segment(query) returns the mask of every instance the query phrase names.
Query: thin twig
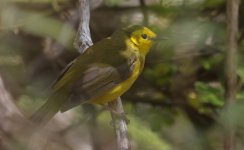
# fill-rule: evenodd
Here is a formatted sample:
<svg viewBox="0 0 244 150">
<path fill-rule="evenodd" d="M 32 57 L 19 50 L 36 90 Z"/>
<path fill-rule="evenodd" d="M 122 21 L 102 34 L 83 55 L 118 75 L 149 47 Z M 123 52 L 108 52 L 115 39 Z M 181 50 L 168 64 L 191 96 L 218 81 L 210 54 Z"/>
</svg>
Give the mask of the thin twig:
<svg viewBox="0 0 244 150">
<path fill-rule="evenodd" d="M 90 14 L 90 7 L 89 0 L 79 0 L 79 4 L 80 16 L 80 22 L 78 31 L 74 45 L 79 51 L 81 53 L 83 53 L 87 48 L 93 44 L 91 38 L 89 26 Z M 117 117 L 111 110 L 112 119 L 113 119 L 117 137 L 117 140 L 118 150 L 128 150 L 130 149 L 130 145 L 128 135 L 128 131 L 126 122 L 124 119 Z M 117 112 L 124 114 L 124 112 L 122 104 L 120 97 L 116 99 L 117 100 L 109 104 L 114 106 L 113 109 Z"/>
<path fill-rule="evenodd" d="M 117 114 L 114 114 L 113 110 L 112 112 L 111 110 L 111 115 L 113 120 L 116 133 L 117 136 L 118 150 L 129 150 L 131 149 L 129 140 L 128 135 L 128 130 L 127 125 L 125 120 L 118 116 L 118 113 L 122 115 L 124 115 L 124 111 L 121 99 L 119 96 L 116 101 L 113 101 L 109 103 L 110 108 L 112 108 Z"/>
<path fill-rule="evenodd" d="M 226 69 L 225 67 L 226 75 L 226 84 L 225 97 L 226 107 L 227 109 L 232 105 L 235 103 L 235 98 L 237 87 L 237 52 L 238 42 L 237 38 L 238 32 L 238 24 L 239 0 L 227 0 L 227 25 L 228 39 L 228 43 L 227 47 L 228 47 L 226 54 Z M 225 134 L 224 145 L 224 150 L 234 150 L 235 148 L 235 130 L 233 129 L 228 129 L 226 136 Z"/>
</svg>

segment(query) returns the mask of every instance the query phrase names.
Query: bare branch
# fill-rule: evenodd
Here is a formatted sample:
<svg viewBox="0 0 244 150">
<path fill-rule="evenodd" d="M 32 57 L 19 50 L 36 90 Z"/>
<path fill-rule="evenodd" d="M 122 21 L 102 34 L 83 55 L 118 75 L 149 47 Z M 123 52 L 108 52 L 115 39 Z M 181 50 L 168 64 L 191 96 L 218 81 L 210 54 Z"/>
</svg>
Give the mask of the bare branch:
<svg viewBox="0 0 244 150">
<path fill-rule="evenodd" d="M 227 0 L 227 25 L 228 39 L 228 43 L 227 47 L 228 47 L 226 54 L 226 69 L 225 67 L 226 75 L 226 85 L 225 96 L 226 106 L 227 110 L 234 102 L 235 104 L 235 98 L 237 87 L 237 54 L 238 42 L 237 38 L 238 34 L 238 20 L 239 4 L 239 0 Z M 234 150 L 235 148 L 235 133 L 234 129 L 229 129 L 224 142 L 224 150 Z"/>
<path fill-rule="evenodd" d="M 118 149 L 119 150 L 130 150 L 130 144 L 128 136 L 128 130 L 127 125 L 125 120 L 119 117 L 111 111 L 111 115 L 114 122 L 114 125 L 117 137 Z M 124 111 L 121 99 L 119 96 L 116 101 L 113 101 L 109 103 L 110 108 L 111 108 L 117 112 L 115 113 L 118 113 L 122 115 L 124 115 Z"/>
<path fill-rule="evenodd" d="M 89 0 L 79 0 L 80 4 L 80 9 L 79 7 L 80 13 L 80 22 L 78 31 L 74 45 L 78 49 L 80 53 L 83 53 L 88 47 L 92 45 L 92 42 L 89 28 L 90 12 Z M 115 123 L 115 127 L 117 138 L 118 150 L 128 150 L 130 149 L 130 145 L 128 135 L 128 131 L 126 121 L 123 119 L 115 116 L 111 110 L 112 119 L 113 119 Z M 124 114 L 124 112 L 122 104 L 120 97 L 115 101 L 110 103 L 109 105 L 114 105 L 113 110 L 121 114 Z"/>
<path fill-rule="evenodd" d="M 90 13 L 90 4 L 89 0 L 79 0 L 79 7 L 80 21 L 78 31 L 74 44 L 75 48 L 79 50 L 80 53 L 83 53 L 87 48 L 93 44 L 91 39 L 90 28 L 89 30 Z"/>
<path fill-rule="evenodd" d="M 19 127 L 17 127 L 15 123 L 16 123 L 16 119 L 19 120 L 24 120 L 24 116 L 15 104 L 11 95 L 6 89 L 4 85 L 3 80 L 0 74 L 0 121 L 3 122 L 5 122 L 0 125 L 0 129 L 5 131 L 6 132 L 10 132 Z"/>
<path fill-rule="evenodd" d="M 32 129 L 29 125 L 29 123 L 22 113 L 16 105 L 13 99 L 13 98 L 6 88 L 3 81 L 1 74 L 0 77 L 0 123 L 1 121 L 0 128 L 1 143 L 0 145 L 1 149 L 11 149 L 11 146 L 15 144 L 26 142 L 27 136 L 29 135 L 27 130 L 25 129 Z"/>
<path fill-rule="evenodd" d="M 235 99 L 236 90 L 237 74 L 237 50 L 238 44 L 237 40 L 238 32 L 238 8 L 239 4 L 238 0 L 228 0 L 227 9 L 227 17 L 228 37 L 228 49 L 226 53 L 226 102 L 229 103 L 233 103 Z"/>
</svg>

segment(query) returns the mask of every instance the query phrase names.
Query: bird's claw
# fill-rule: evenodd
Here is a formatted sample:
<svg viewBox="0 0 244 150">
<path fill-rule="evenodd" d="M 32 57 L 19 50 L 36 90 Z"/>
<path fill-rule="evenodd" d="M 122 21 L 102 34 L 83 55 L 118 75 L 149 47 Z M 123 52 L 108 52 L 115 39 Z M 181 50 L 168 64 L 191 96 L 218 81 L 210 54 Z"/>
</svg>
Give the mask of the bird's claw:
<svg viewBox="0 0 244 150">
<path fill-rule="evenodd" d="M 114 125 L 115 121 L 117 120 L 121 120 L 126 121 L 124 122 L 128 125 L 130 122 L 130 120 L 126 117 L 125 113 L 119 113 L 115 112 L 117 113 L 113 113 L 113 117 L 114 115 L 112 122 L 111 120 L 110 125 Z"/>
</svg>

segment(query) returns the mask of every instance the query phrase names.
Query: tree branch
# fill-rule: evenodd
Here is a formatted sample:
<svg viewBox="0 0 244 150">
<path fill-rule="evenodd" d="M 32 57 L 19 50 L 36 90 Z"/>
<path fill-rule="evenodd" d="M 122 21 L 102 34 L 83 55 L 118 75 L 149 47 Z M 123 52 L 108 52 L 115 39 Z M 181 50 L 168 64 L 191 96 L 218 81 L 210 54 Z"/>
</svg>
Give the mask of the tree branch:
<svg viewBox="0 0 244 150">
<path fill-rule="evenodd" d="M 78 31 L 74 45 L 78 49 L 80 53 L 83 53 L 87 48 L 93 44 L 91 38 L 89 26 L 90 14 L 90 7 L 89 0 L 79 0 L 80 9 L 79 7 L 80 18 L 80 22 Z M 117 117 L 111 110 L 112 119 L 114 120 L 117 139 L 118 150 L 128 150 L 130 149 L 130 145 L 128 135 L 128 131 L 126 122 L 124 119 Z M 124 114 L 124 112 L 122 104 L 120 97 L 115 101 L 110 103 L 109 105 L 113 105 L 114 106 L 113 109 L 121 114 Z"/>
<path fill-rule="evenodd" d="M 89 30 L 90 13 L 90 4 L 89 0 L 79 0 L 79 7 L 81 7 L 77 10 L 79 10 L 80 17 L 80 21 L 77 36 L 76 34 L 76 38 L 74 42 L 74 47 L 81 53 L 83 53 L 89 46 L 93 45 L 93 43 L 91 39 L 90 28 Z"/>
<path fill-rule="evenodd" d="M 129 150 L 131 149 L 129 140 L 128 135 L 128 130 L 127 125 L 125 120 L 119 117 L 118 118 L 118 114 L 114 114 L 111 110 L 111 115 L 113 120 L 116 133 L 117 137 L 117 142 L 118 150 Z M 118 113 L 122 115 L 124 115 L 124 111 L 121 99 L 119 96 L 116 100 L 109 103 L 110 108 L 111 108 L 117 112 L 115 113 Z"/>
<path fill-rule="evenodd" d="M 235 98 L 237 87 L 237 54 L 238 42 L 237 38 L 238 34 L 238 24 L 239 0 L 227 0 L 227 22 L 228 42 L 226 56 L 226 66 L 225 70 L 226 76 L 226 87 L 225 94 L 226 108 L 228 109 L 231 105 L 235 103 Z M 229 129 L 225 138 L 224 145 L 224 150 L 234 150 L 235 148 L 235 133 L 234 129 Z"/>
<path fill-rule="evenodd" d="M 29 126 L 29 122 L 28 121 L 16 105 L 14 101 L 12 96 L 6 88 L 3 81 L 2 75 L 0 73 L 0 123 L 1 121 L 0 128 L 0 138 L 1 140 L 0 145 L 1 149 L 9 149 L 13 148 L 12 145 L 16 145 L 23 142 L 26 142 L 27 136 L 29 135 L 28 133 L 33 128 Z M 31 129 L 28 132 L 27 130 L 27 129 Z"/>
</svg>

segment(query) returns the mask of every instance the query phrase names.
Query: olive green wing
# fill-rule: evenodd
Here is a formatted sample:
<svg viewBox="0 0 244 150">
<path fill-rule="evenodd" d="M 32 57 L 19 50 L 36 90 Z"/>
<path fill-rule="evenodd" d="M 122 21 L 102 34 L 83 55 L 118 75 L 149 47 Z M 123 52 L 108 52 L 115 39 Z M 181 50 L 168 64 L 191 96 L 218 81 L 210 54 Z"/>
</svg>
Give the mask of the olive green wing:
<svg viewBox="0 0 244 150">
<path fill-rule="evenodd" d="M 66 67 L 61 74 L 53 84 L 51 93 L 47 101 L 31 118 L 34 122 L 38 122 L 47 121 L 58 111 L 65 111 L 71 108 L 76 106 L 81 103 L 84 103 L 94 98 L 111 89 L 129 77 L 132 73 L 134 69 L 136 62 L 138 58 L 128 50 L 123 40 L 114 41 L 110 38 L 111 39 L 105 39 L 97 43 L 93 46 L 89 48 L 86 52 L 81 55 Z"/>
<path fill-rule="evenodd" d="M 103 39 L 94 45 L 90 47 L 82 54 L 74 60 L 68 64 L 58 77 L 52 84 L 52 92 L 58 92 L 64 88 L 68 90 L 68 89 L 80 79 L 80 77 L 86 75 L 85 71 L 90 67 L 95 64 L 95 65 L 100 64 L 104 64 L 111 65 L 115 67 L 119 66 L 122 64 L 126 64 L 128 60 L 129 59 L 119 54 L 123 51 L 126 51 L 126 46 L 123 41 L 122 43 L 114 41 L 111 39 Z"/>
<path fill-rule="evenodd" d="M 134 69 L 137 59 L 136 55 L 132 54 L 130 58 L 125 59 L 119 58 L 125 56 L 119 56 L 112 58 L 114 59 L 118 61 L 120 61 L 117 59 L 121 59 L 121 64 L 114 66 L 113 62 L 109 62 L 108 60 L 102 62 L 108 62 L 106 63 L 101 63 L 97 62 L 93 64 L 90 64 L 88 68 L 86 69 L 81 77 L 74 85 L 71 91 L 70 99 L 64 103 L 64 104 L 61 109 L 61 113 L 72 108 L 82 103 L 85 103 L 94 98 L 99 96 L 113 88 L 128 78 L 132 73 Z"/>
<path fill-rule="evenodd" d="M 63 79 L 62 78 L 65 74 L 71 67 L 75 62 L 76 60 L 75 58 L 74 60 L 70 62 L 70 63 L 65 66 L 65 67 L 61 72 L 52 83 L 50 87 L 53 88 L 54 88 L 54 86 L 61 80 L 59 79 Z"/>
</svg>

